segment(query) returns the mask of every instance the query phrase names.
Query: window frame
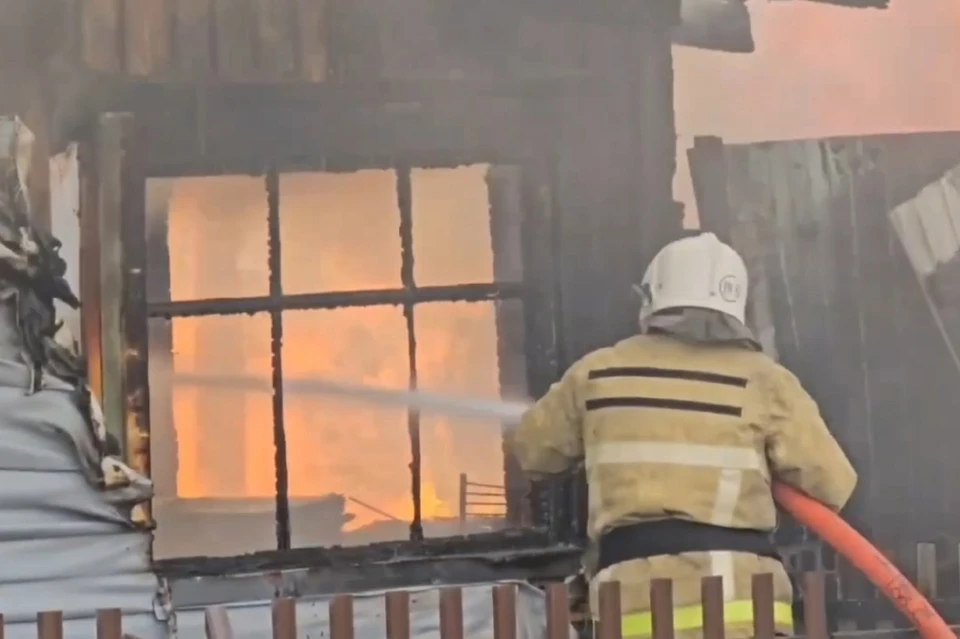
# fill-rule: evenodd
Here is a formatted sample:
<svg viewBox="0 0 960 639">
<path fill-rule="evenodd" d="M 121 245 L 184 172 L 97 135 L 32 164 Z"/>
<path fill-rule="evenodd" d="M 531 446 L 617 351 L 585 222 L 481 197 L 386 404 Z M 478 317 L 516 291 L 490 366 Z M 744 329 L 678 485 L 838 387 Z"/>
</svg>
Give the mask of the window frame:
<svg viewBox="0 0 960 639">
<path fill-rule="evenodd" d="M 286 432 L 284 413 L 282 345 L 283 335 L 282 314 L 288 310 L 327 310 L 376 306 L 400 306 L 405 319 L 408 354 L 410 388 L 417 388 L 415 308 L 420 304 L 435 302 L 476 302 L 517 300 L 524 303 L 524 315 L 528 315 L 528 288 L 524 281 L 496 281 L 445 285 L 417 286 L 414 275 L 412 172 L 414 168 L 436 169 L 461 167 L 463 162 L 433 163 L 424 167 L 398 162 L 391 166 L 377 162 L 373 168 L 395 170 L 401 259 L 400 286 L 396 288 L 284 294 L 282 284 L 282 254 L 280 218 L 281 198 L 280 175 L 289 171 L 273 166 L 261 174 L 266 190 L 264 202 L 267 217 L 268 269 L 268 295 L 259 296 L 147 302 L 147 320 L 239 314 L 267 313 L 270 317 L 271 335 L 271 377 L 273 389 L 272 407 L 276 489 L 275 494 L 276 551 L 290 551 L 292 538 L 289 504 Z M 410 526 L 409 542 L 424 541 L 422 523 L 421 498 L 422 491 L 419 411 L 410 408 L 407 413 L 407 426 L 410 445 L 410 474 L 413 516 Z M 304 165 L 298 164 L 293 170 L 304 171 Z M 517 214 L 526 217 L 523 205 Z M 361 170 L 372 168 L 368 165 L 352 169 Z M 529 366 L 530 352 L 524 354 Z"/>
</svg>

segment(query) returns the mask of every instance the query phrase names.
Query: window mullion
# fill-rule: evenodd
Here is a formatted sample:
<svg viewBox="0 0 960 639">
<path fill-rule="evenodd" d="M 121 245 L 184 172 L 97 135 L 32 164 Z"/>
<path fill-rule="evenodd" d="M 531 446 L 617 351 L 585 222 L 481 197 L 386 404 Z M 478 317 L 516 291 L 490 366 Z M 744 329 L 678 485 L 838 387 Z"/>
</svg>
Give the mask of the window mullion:
<svg viewBox="0 0 960 639">
<path fill-rule="evenodd" d="M 279 177 L 275 169 L 270 169 L 265 179 L 268 209 L 268 254 L 271 337 L 272 399 L 273 427 L 275 454 L 276 539 L 278 551 L 291 548 L 291 526 L 290 519 L 286 435 L 285 431 L 282 354 L 283 332 L 282 310 L 279 301 L 283 298 L 281 270 L 280 212 Z"/>
</svg>

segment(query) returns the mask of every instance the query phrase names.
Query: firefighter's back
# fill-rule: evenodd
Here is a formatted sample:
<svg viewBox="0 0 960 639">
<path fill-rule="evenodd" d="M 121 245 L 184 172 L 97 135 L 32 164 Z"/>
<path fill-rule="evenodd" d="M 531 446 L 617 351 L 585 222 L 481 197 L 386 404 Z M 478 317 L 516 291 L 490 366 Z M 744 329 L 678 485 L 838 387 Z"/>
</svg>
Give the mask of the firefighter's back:
<svg viewBox="0 0 960 639">
<path fill-rule="evenodd" d="M 774 574 L 778 629 L 791 632 L 791 590 L 788 577 L 768 542 L 777 521 L 771 490 L 771 473 L 766 459 L 768 390 L 783 370 L 763 353 L 736 345 L 694 344 L 663 335 L 636 335 L 586 357 L 580 365 L 584 447 L 590 494 L 590 537 L 602 541 L 599 572 L 593 582 L 616 580 L 623 584 L 625 636 L 649 635 L 649 586 L 651 578 L 673 579 L 677 630 L 684 634 L 699 635 L 701 577 L 716 574 L 724 577 L 728 634 L 733 637 L 752 635 L 750 584 L 753 573 Z M 690 536 L 724 534 L 732 529 L 733 535 L 716 541 L 717 550 L 686 552 Z M 772 552 L 754 552 L 753 543 Z M 727 550 L 740 544 L 744 551 Z"/>
</svg>

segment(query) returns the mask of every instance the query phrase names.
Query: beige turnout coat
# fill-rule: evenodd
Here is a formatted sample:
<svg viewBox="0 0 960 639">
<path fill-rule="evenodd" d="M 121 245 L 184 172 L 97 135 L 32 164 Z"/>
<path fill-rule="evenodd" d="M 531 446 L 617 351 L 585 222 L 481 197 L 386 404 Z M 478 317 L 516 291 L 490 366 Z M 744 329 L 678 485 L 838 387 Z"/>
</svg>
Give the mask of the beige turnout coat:
<svg viewBox="0 0 960 639">
<path fill-rule="evenodd" d="M 638 335 L 591 353 L 576 363 L 524 417 L 513 438 L 513 448 L 522 468 L 533 476 L 559 473 L 584 459 L 589 489 L 589 537 L 595 541 L 607 530 L 629 523 L 673 517 L 727 527 L 774 530 L 777 515 L 771 492 L 771 478 L 782 480 L 838 511 L 848 500 L 856 484 L 856 473 L 825 424 L 816 405 L 793 374 L 762 353 L 735 345 L 689 343 L 664 335 Z M 701 637 L 700 580 L 705 575 L 722 575 L 725 587 L 727 636 L 732 639 L 752 636 L 751 576 L 756 573 L 774 574 L 777 628 L 783 633 L 792 633 L 791 586 L 781 562 L 747 553 L 711 551 L 631 560 L 611 566 L 591 576 L 591 605 L 596 610 L 597 583 L 609 580 L 621 581 L 624 637 L 651 635 L 648 586 L 652 578 L 674 579 L 675 630 L 683 637 Z"/>
</svg>

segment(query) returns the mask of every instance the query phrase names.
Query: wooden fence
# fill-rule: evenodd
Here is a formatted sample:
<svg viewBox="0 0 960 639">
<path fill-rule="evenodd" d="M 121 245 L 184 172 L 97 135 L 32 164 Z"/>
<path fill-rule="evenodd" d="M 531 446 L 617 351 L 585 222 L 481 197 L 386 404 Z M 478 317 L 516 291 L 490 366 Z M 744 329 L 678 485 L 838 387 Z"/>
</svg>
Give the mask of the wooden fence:
<svg viewBox="0 0 960 639">
<path fill-rule="evenodd" d="M 823 572 L 806 573 L 802 586 L 804 606 L 801 624 L 808 639 L 828 639 L 825 599 L 825 584 Z M 754 575 L 752 586 L 754 639 L 775 639 L 773 575 Z M 514 584 L 494 586 L 492 593 L 493 639 L 517 639 L 517 590 Z M 621 622 L 620 583 L 611 582 L 601 585 L 594 635 L 595 639 L 621 639 Z M 704 639 L 724 639 L 724 606 L 721 577 L 705 577 L 702 582 Z M 566 587 L 562 584 L 551 584 L 546 587 L 546 639 L 568 639 L 572 628 Z M 652 639 L 673 639 L 672 581 L 662 579 L 653 581 L 651 589 Z M 464 639 L 462 590 L 459 586 L 440 589 L 439 602 L 439 628 L 441 639 Z M 410 591 L 392 591 L 385 595 L 385 636 L 389 639 L 409 639 L 411 635 L 410 610 Z M 334 597 L 329 604 L 329 639 L 354 639 L 353 595 L 345 594 Z M 277 639 L 294 639 L 297 635 L 296 599 L 279 597 L 272 602 L 272 638 Z M 232 639 L 234 635 L 226 608 L 217 606 L 206 609 L 206 635 L 208 639 Z M 123 633 L 120 610 L 102 610 L 97 613 L 97 639 L 136 639 Z M 63 639 L 63 613 L 57 611 L 38 613 L 37 639 Z M 3 635 L 3 623 L 0 615 L 0 639 Z"/>
</svg>

